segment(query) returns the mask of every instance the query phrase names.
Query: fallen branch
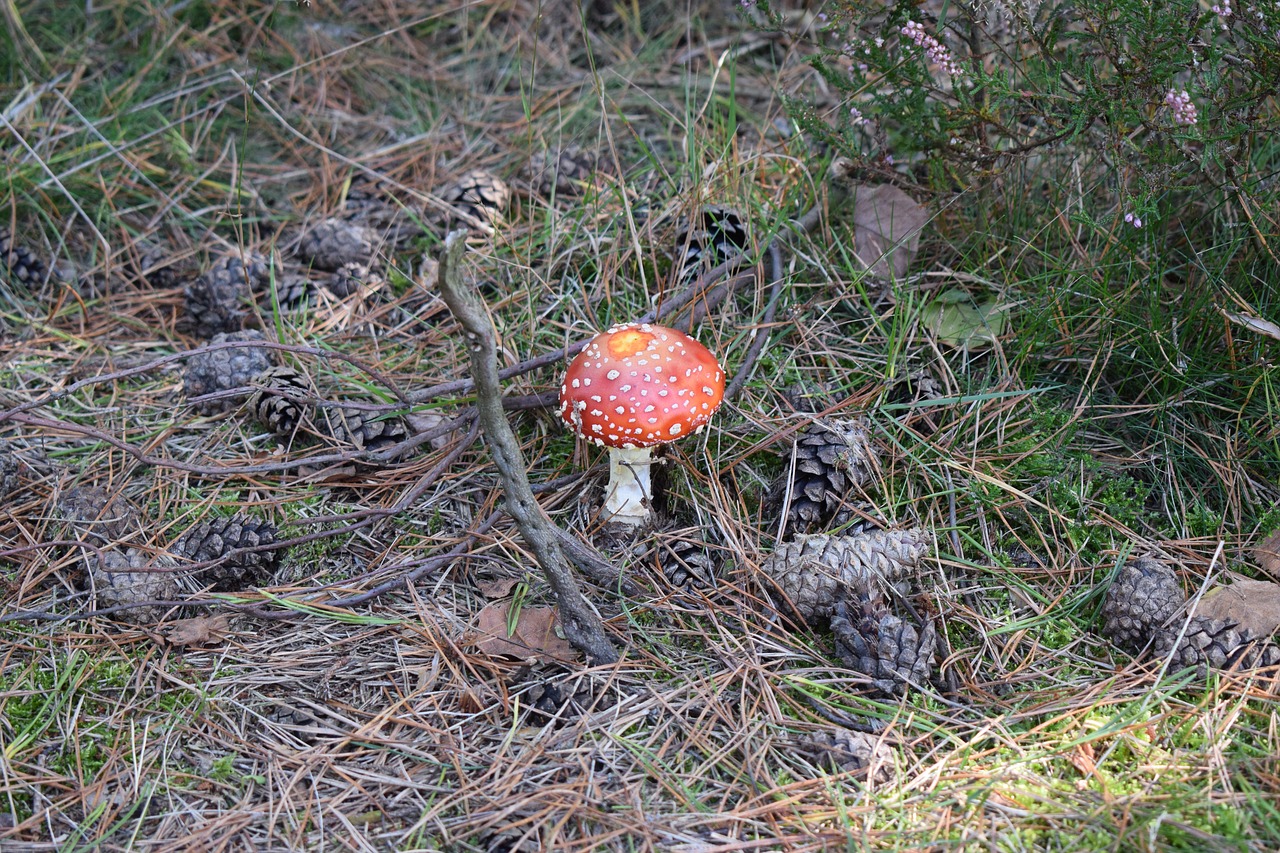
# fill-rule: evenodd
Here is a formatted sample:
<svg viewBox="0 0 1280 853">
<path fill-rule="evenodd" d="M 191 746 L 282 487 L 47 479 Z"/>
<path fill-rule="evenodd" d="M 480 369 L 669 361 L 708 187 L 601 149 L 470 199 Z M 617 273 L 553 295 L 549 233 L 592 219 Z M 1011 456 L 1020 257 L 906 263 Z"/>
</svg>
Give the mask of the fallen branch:
<svg viewBox="0 0 1280 853">
<path fill-rule="evenodd" d="M 461 326 L 471 358 L 473 379 L 479 416 L 491 453 L 504 485 L 508 509 L 542 569 L 556 596 L 560 618 L 567 638 L 593 664 L 615 663 L 619 654 L 604 631 L 603 625 L 578 588 L 551 524 L 533 495 L 526 474 L 526 462 L 505 415 L 501 400 L 501 388 L 491 321 L 473 286 L 464 280 L 458 269 L 465 246 L 465 231 L 456 231 L 447 235 L 439 266 L 439 287 L 444 300 Z"/>
</svg>

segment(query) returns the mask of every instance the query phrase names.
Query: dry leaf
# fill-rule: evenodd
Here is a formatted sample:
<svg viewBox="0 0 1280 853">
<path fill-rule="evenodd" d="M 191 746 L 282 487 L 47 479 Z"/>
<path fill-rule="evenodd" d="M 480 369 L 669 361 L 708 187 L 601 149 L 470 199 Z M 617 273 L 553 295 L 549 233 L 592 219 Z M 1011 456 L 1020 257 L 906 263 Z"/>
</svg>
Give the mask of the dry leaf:
<svg viewBox="0 0 1280 853">
<path fill-rule="evenodd" d="M 891 185 L 855 186 L 854 214 L 856 253 L 859 260 L 875 275 L 886 278 L 901 279 L 906 275 L 910 263 L 918 249 L 920 232 L 929 219 L 927 211 L 899 189 Z"/>
<path fill-rule="evenodd" d="M 223 615 L 204 616 L 174 621 L 162 628 L 161 635 L 169 645 L 181 647 L 194 646 L 203 646 L 221 642 L 230 632 L 230 615 Z"/>
<path fill-rule="evenodd" d="M 477 650 L 492 656 L 511 656 L 525 661 L 549 659 L 567 662 L 579 660 L 580 655 L 569 642 L 556 634 L 557 621 L 554 607 L 520 607 L 516 620 L 514 631 L 509 635 L 507 630 L 513 601 L 501 601 L 486 605 L 478 615 L 476 628 L 479 637 L 475 644 Z"/>
<path fill-rule="evenodd" d="M 1275 339 L 1280 340 L 1280 325 L 1270 321 L 1255 317 L 1223 311 L 1227 319 L 1252 331 Z"/>
<path fill-rule="evenodd" d="M 1231 621 L 1261 637 L 1270 637 L 1280 626 L 1280 584 L 1268 581 L 1261 581 L 1244 579 L 1209 591 L 1202 598 L 1195 610 L 1195 615 L 1214 619 Z"/>
<path fill-rule="evenodd" d="M 499 578 L 491 580 L 476 581 L 476 587 L 480 594 L 489 599 L 496 599 L 506 597 L 520 581 L 514 578 Z"/>
<path fill-rule="evenodd" d="M 1280 528 L 1254 546 L 1254 555 L 1260 567 L 1270 575 L 1280 578 Z"/>
</svg>

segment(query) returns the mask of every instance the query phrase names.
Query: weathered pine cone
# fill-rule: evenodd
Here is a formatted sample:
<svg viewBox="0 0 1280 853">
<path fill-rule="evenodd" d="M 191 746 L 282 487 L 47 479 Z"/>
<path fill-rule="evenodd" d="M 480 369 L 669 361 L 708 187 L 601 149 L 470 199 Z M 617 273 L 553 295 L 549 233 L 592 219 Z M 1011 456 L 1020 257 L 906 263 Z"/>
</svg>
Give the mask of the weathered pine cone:
<svg viewBox="0 0 1280 853">
<path fill-rule="evenodd" d="M 203 337 L 211 337 L 221 332 L 239 332 L 251 314 L 253 295 L 269 277 L 268 261 L 257 255 L 244 259 L 237 256 L 228 256 L 217 261 L 212 267 L 189 284 L 185 290 L 185 300 L 191 326 L 194 332 Z"/>
<path fill-rule="evenodd" d="M 855 536 L 832 536 L 821 534 L 797 537 L 794 541 L 782 544 L 761 564 L 761 570 L 772 579 L 780 594 L 806 622 L 820 622 L 828 618 L 847 589 L 895 586 L 900 592 L 905 590 L 907 580 L 914 573 L 929 547 L 927 534 L 919 529 L 863 532 Z"/>
<path fill-rule="evenodd" d="M 131 540 L 143 533 L 141 516 L 138 510 L 124 495 L 117 493 L 113 494 L 98 486 L 80 486 L 60 494 L 57 503 L 58 510 L 72 528 L 79 541 L 98 547 Z"/>
<path fill-rule="evenodd" d="M 281 365 L 261 372 L 252 383 L 259 388 L 250 398 L 248 405 L 250 410 L 261 425 L 277 436 L 291 438 L 309 416 L 313 406 L 311 401 L 317 394 L 309 378 L 292 367 Z"/>
<path fill-rule="evenodd" d="M 157 623 L 172 610 L 172 605 L 147 604 L 154 601 L 172 601 L 180 594 L 180 587 L 171 561 L 161 557 L 153 560 L 136 548 L 121 549 L 111 548 L 97 552 L 86 550 L 85 555 L 91 587 L 95 598 L 95 610 L 123 606 L 129 607 L 111 615 L 116 619 L 142 625 Z"/>
<path fill-rule="evenodd" d="M 347 406 L 330 407 L 324 406 L 316 418 L 316 426 L 323 436 L 337 444 L 347 445 L 361 451 L 379 451 L 405 440 L 409 434 L 404 420 L 399 416 Z"/>
<path fill-rule="evenodd" d="M 717 266 L 732 258 L 741 258 L 748 249 L 750 241 L 745 222 L 739 213 L 731 208 L 715 205 L 702 207 L 690 220 L 683 223 L 677 232 L 675 261 L 680 280 L 688 280 Z"/>
<path fill-rule="evenodd" d="M 0 266 L 6 273 L 10 281 L 28 288 L 40 285 L 48 274 L 48 265 L 30 249 L 16 241 L 12 232 L 7 226 L 0 226 Z"/>
<path fill-rule="evenodd" d="M 488 171 L 481 169 L 472 169 L 464 174 L 441 194 L 442 199 L 461 212 L 489 226 L 500 225 L 511 198 L 511 193 L 506 183 Z"/>
<path fill-rule="evenodd" d="M 771 488 L 770 503 L 776 513 L 785 512 L 785 533 L 806 533 L 839 525 L 847 522 L 846 499 L 852 491 L 870 480 L 878 464 L 878 456 L 862 421 L 851 419 L 831 419 L 811 423 L 801 434 L 794 445 L 793 457 L 784 467 L 784 472 Z"/>
<path fill-rule="evenodd" d="M 8 496 L 16 492 L 20 483 L 18 473 L 18 461 L 7 448 L 0 448 L 0 502 Z"/>
<path fill-rule="evenodd" d="M 582 150 L 579 146 L 570 145 L 562 147 L 552 147 L 544 151 L 535 152 L 530 158 L 527 168 L 530 183 L 541 195 L 577 196 L 581 194 L 582 186 L 589 182 L 599 163 L 596 156 Z"/>
<path fill-rule="evenodd" d="M 1200 616 L 1185 617 L 1185 595 L 1172 569 L 1151 558 L 1143 557 L 1122 568 L 1104 600 L 1102 634 L 1123 650 L 1137 654 L 1150 643 L 1154 657 L 1169 660 L 1172 671 L 1193 667 L 1203 677 L 1209 669 L 1254 668 L 1280 666 L 1280 647 L 1232 622 Z"/>
<path fill-rule="evenodd" d="M 170 548 L 173 553 L 191 562 L 200 563 L 215 560 L 220 561 L 197 572 L 194 576 L 198 582 L 217 591 L 234 591 L 260 583 L 268 577 L 278 563 L 279 551 L 275 549 L 263 550 L 251 550 L 276 543 L 278 531 L 274 525 L 240 515 L 227 518 L 203 521 L 186 530 Z"/>
<path fill-rule="evenodd" d="M 1184 633 L 1180 619 L 1154 635 L 1153 654 L 1159 658 L 1170 658 L 1170 672 L 1186 668 L 1195 668 L 1200 677 L 1204 677 L 1209 669 L 1250 669 L 1280 665 L 1280 647 L 1241 628 L 1233 622 L 1193 616 L 1188 622 Z"/>
<path fill-rule="evenodd" d="M 306 230 L 300 239 L 297 250 L 299 257 L 316 269 L 326 271 L 336 271 L 349 264 L 368 264 L 372 258 L 379 237 L 372 229 L 348 220 L 329 217 Z"/>
<path fill-rule="evenodd" d="M 142 239 L 135 242 L 131 258 L 133 270 L 141 281 L 154 288 L 166 288 L 175 287 L 179 282 L 192 277 L 195 272 L 189 259 L 183 260 L 176 258 L 173 251 L 167 245 L 150 240 Z"/>
<path fill-rule="evenodd" d="M 903 695 L 909 686 L 927 683 L 931 674 L 937 639 L 933 623 L 927 623 L 919 631 L 914 625 L 887 611 L 878 592 L 872 591 L 867 595 L 853 594 L 853 602 L 843 600 L 836 602 L 831 620 L 838 655 L 847 666 L 870 677 L 876 689 L 888 695 Z"/>
<path fill-rule="evenodd" d="M 651 555 L 664 577 L 672 587 L 684 589 L 707 589 L 714 585 L 718 567 L 716 552 L 692 530 L 686 530 L 677 534 L 657 536 Z"/>
<path fill-rule="evenodd" d="M 1119 647 L 1131 653 L 1138 653 L 1158 633 L 1170 626 L 1175 616 L 1182 611 L 1185 604 L 1185 594 L 1174 573 L 1170 568 L 1149 557 L 1142 557 L 1122 567 L 1105 598 L 1102 611 L 1103 619 L 1102 633 Z"/>
<path fill-rule="evenodd" d="M 276 361 L 274 351 L 268 347 L 244 346 L 197 350 L 187 359 L 184 371 L 184 394 L 189 399 L 250 386 L 256 376 L 273 367 Z M 250 391 L 238 394 L 231 394 L 192 403 L 198 413 L 206 416 L 235 408 L 247 400 Z M 214 345 L 231 342 L 264 341 L 263 333 L 256 329 L 239 332 L 216 334 L 209 343 Z"/>
</svg>

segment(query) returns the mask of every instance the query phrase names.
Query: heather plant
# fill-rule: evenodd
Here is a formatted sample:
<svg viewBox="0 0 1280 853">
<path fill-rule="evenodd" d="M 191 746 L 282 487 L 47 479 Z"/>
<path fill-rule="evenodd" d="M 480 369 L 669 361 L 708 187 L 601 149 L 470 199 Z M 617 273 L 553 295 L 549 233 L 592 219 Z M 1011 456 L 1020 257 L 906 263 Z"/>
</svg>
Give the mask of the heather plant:
<svg viewBox="0 0 1280 853">
<path fill-rule="evenodd" d="M 1219 3 L 1208 9 L 1192 1 L 1151 3 L 1146 0 L 1085 0 L 1081 2 L 1039 2 L 1035 0 L 982 0 L 941 4 L 836 2 L 829 4 L 806 34 L 813 40 L 809 60 L 839 99 L 836 106 L 797 94 L 790 103 L 801 127 L 867 167 L 906 167 L 936 190 L 965 189 L 1017 166 L 1087 167 L 1084 196 L 1074 214 L 1083 221 L 1106 229 L 1119 222 L 1136 229 L 1174 215 L 1188 196 L 1213 207 L 1218 193 L 1274 196 L 1275 147 L 1271 140 L 1280 123 L 1275 94 L 1280 86 L 1280 2 Z M 759 20 L 780 28 L 792 23 L 762 1 Z"/>
</svg>

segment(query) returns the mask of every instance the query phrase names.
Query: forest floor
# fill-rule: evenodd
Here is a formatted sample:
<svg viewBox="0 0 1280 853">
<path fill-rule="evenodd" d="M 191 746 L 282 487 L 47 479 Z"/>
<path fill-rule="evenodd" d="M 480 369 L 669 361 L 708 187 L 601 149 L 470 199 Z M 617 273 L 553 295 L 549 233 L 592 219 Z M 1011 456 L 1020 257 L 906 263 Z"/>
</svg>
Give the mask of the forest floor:
<svg viewBox="0 0 1280 853">
<path fill-rule="evenodd" d="M 1263 579 L 1278 563 L 1255 547 L 1280 524 L 1280 397 L 1274 341 L 1215 312 L 1202 278 L 1169 275 L 1165 244 L 1126 255 L 1066 215 L 1090 155 L 1068 151 L 945 186 L 908 158 L 857 163 L 862 197 L 830 172 L 834 151 L 801 128 L 795 103 L 823 115 L 844 109 L 807 58 L 823 39 L 815 13 L 789 12 L 786 32 L 758 27 L 738 4 L 474 2 L 115 3 L 70 12 L 53 3 L 9 4 L 3 95 L 5 220 L 35 271 L 0 281 L 0 850 L 1276 850 L 1280 840 L 1280 714 L 1266 673 L 1177 671 L 1149 653 L 1133 658 L 1099 635 L 1103 597 L 1121 565 L 1148 554 L 1176 569 L 1190 593 L 1237 573 Z M 929 547 L 911 576 L 909 600 L 940 637 L 931 680 L 887 697 L 840 655 L 828 628 L 795 619 L 761 565 L 794 533 L 792 449 L 816 421 L 865 429 L 868 472 L 837 497 L 843 514 L 820 534 L 919 530 Z M 565 430 L 553 407 L 569 346 L 688 297 L 667 320 L 688 323 L 738 385 L 707 429 L 666 452 L 658 525 L 635 541 L 604 535 L 599 512 L 607 464 Z M 450 220 L 471 227 L 463 273 L 478 283 L 497 331 L 510 417 L 542 509 L 568 535 L 597 549 L 623 582 L 581 582 L 622 656 L 618 664 L 590 665 L 548 621 L 554 598 L 503 503 L 503 487 L 475 418 L 467 345 L 436 289 L 436 263 Z M 354 438 L 273 434 L 234 385 L 193 406 L 190 362 L 210 336 L 191 311 L 193 281 L 256 252 L 267 264 L 235 324 L 263 331 L 263 356 L 304 376 L 310 396 L 363 411 Z M 274 531 L 254 583 L 214 585 L 165 557 L 188 532 L 235 517 Z M 706 205 L 730 209 L 747 234 L 742 269 L 681 276 L 681 225 Z M 359 223 L 372 244 L 356 265 L 306 263 L 308 235 L 328 219 Z M 92 566 L 105 552 L 140 555 L 151 604 L 129 611 Z M 481 168 L 508 186 L 501 213 L 451 207 L 459 180 Z M 881 225 L 888 264 L 865 264 L 867 223 L 889 215 L 920 218 L 917 237 Z M 558 186 L 530 163 L 560 150 L 572 163 Z M 108 509 L 128 517 L 128 529 L 86 534 Z M 122 502 L 76 510 L 88 487 Z M 372 439 L 389 422 L 398 446 Z"/>
</svg>

